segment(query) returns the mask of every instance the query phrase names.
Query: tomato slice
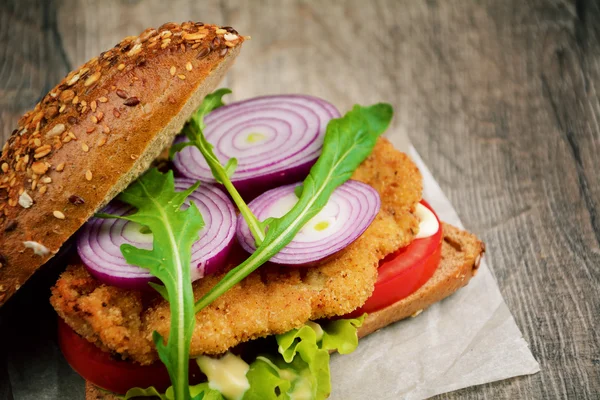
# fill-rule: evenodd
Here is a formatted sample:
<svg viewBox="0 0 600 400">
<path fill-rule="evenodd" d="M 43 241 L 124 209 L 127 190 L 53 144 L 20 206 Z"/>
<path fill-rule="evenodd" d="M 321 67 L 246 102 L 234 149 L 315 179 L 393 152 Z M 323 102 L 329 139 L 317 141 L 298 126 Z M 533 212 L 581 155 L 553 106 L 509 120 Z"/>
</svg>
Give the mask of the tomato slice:
<svg viewBox="0 0 600 400">
<path fill-rule="evenodd" d="M 96 346 L 80 336 L 67 325 L 63 320 L 59 317 L 58 330 L 58 337 L 59 345 L 67 361 L 75 371 L 88 381 L 103 389 L 119 394 L 124 394 L 130 389 L 134 387 L 146 388 L 152 386 L 162 393 L 171 385 L 169 376 L 166 367 L 160 362 L 145 366 L 114 358 L 108 353 L 103 351 Z M 190 361 L 190 381 L 198 384 L 200 373 L 199 368 L 195 362 Z"/>
<path fill-rule="evenodd" d="M 421 204 L 428 208 L 435 216 L 440 227 L 436 233 L 429 237 L 417 239 L 407 246 L 389 255 L 381 261 L 378 270 L 378 276 L 373 294 L 362 307 L 353 312 L 348 316 L 358 316 L 364 313 L 370 313 L 386 307 L 409 296 L 426 283 L 432 277 L 440 263 L 441 257 L 442 235 L 441 224 L 438 217 L 427 202 L 421 199 Z"/>
</svg>

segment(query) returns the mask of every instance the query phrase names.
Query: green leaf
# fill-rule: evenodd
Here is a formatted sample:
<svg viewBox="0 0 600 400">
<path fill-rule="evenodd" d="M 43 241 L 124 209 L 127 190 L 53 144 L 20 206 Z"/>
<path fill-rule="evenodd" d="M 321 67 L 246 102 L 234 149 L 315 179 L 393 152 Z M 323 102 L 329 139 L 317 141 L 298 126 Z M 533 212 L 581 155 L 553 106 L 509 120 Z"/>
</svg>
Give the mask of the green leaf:
<svg viewBox="0 0 600 400">
<path fill-rule="evenodd" d="M 170 300 L 171 317 L 169 338 L 166 342 L 157 331 L 152 334 L 160 358 L 167 368 L 173 385 L 174 397 L 179 400 L 190 399 L 188 380 L 189 348 L 195 320 L 193 292 L 190 275 L 191 246 L 198 239 L 198 235 L 204 224 L 201 214 L 193 202 L 183 211 L 181 207 L 187 198 L 199 185 L 199 182 L 182 192 L 175 192 L 173 172 L 163 174 L 155 169 L 151 169 L 119 195 L 118 199 L 137 208 L 135 213 L 118 218 L 138 223 L 149 228 L 153 235 L 153 250 L 139 249 L 126 243 L 120 247 L 127 263 L 149 269 L 151 274 L 159 279 L 164 286 L 152 285 L 162 296 Z"/>
<path fill-rule="evenodd" d="M 147 283 L 160 294 L 168 303 L 168 300 L 169 302 L 167 289 L 162 285 L 152 282 Z"/>
<path fill-rule="evenodd" d="M 237 160 L 234 158 L 228 159 L 224 167 L 213 151 L 213 145 L 207 141 L 203 133 L 205 127 L 204 120 L 205 115 L 217 108 L 224 105 L 221 97 L 232 92 L 228 89 L 220 89 L 207 96 L 206 96 L 201 106 L 192 116 L 185 126 L 183 130 L 188 139 L 190 144 L 196 146 L 205 159 L 216 181 L 224 185 L 243 217 L 246 221 L 257 243 L 261 243 L 264 238 L 264 233 L 260 228 L 259 222 L 250 210 L 230 180 L 237 166 Z"/>
<path fill-rule="evenodd" d="M 322 324 L 323 332 L 322 342 L 321 347 L 327 350 L 335 350 L 341 354 L 348 354 L 354 351 L 358 345 L 357 329 L 362 326 L 367 314 L 363 314 L 362 316 L 352 319 L 339 319 L 327 322 Z"/>
<path fill-rule="evenodd" d="M 144 388 L 133 388 L 127 391 L 127 393 L 123 396 L 116 396 L 123 400 L 127 400 L 141 398 L 158 398 L 161 400 L 175 400 L 173 388 L 171 385 L 164 394 L 160 393 L 155 387 Z M 198 385 L 190 386 L 189 390 L 192 400 L 225 400 L 219 391 L 210 388 L 206 382 Z"/>
<path fill-rule="evenodd" d="M 300 198 L 302 194 L 303 189 L 303 185 L 299 184 L 301 185 L 297 185 L 294 189 L 294 192 L 297 198 Z"/>
<path fill-rule="evenodd" d="M 212 111 L 220 107 L 225 105 L 222 99 L 225 95 L 232 93 L 230 89 L 226 88 L 221 88 L 206 96 L 198 110 L 194 114 L 191 118 L 198 121 L 201 131 L 205 128 L 203 121 L 204 116 L 205 116 Z"/>
<path fill-rule="evenodd" d="M 226 274 L 224 278 L 196 303 L 195 310 L 198 312 L 255 270 L 288 244 L 302 227 L 324 207 L 333 191 L 348 179 L 360 164 L 372 151 L 378 138 L 389 125 L 393 112 L 389 104 L 380 103 L 369 107 L 356 106 L 342 118 L 331 120 L 327 127 L 322 153 L 304 181 L 301 195 L 295 206 L 284 216 L 270 221 L 264 238 L 250 257 Z M 256 229 L 262 229 L 259 222 Z"/>
<path fill-rule="evenodd" d="M 230 158 L 227 162 L 225 166 L 225 170 L 228 177 L 229 179 L 233 175 L 237 167 L 238 163 L 237 159 L 235 158 Z"/>
<path fill-rule="evenodd" d="M 172 160 L 177 152 L 178 152 L 189 146 L 193 146 L 194 145 L 190 142 L 180 142 L 178 143 L 174 143 L 169 149 L 169 159 Z"/>
<path fill-rule="evenodd" d="M 308 394 L 313 399 L 324 399 L 329 396 L 331 389 L 329 361 L 330 357 L 329 351 L 344 349 L 343 355 L 354 350 L 358 342 L 357 328 L 361 326 L 365 316 L 354 319 L 343 319 L 325 322 L 319 325 L 313 322 L 309 322 L 300 328 L 281 335 L 276 336 L 279 354 L 260 356 L 251 364 L 247 376 L 250 383 L 250 388 L 244 395 L 244 400 L 267 400 L 299 398 L 307 398 L 302 396 Z"/>
<path fill-rule="evenodd" d="M 140 388 L 136 387 L 129 390 L 127 392 L 124 396 L 119 396 L 117 397 L 123 400 L 127 400 L 134 399 L 142 397 L 145 398 L 145 397 L 158 398 L 162 400 L 174 400 L 166 396 L 166 394 L 161 394 L 157 389 L 153 387 L 145 388 Z"/>
</svg>

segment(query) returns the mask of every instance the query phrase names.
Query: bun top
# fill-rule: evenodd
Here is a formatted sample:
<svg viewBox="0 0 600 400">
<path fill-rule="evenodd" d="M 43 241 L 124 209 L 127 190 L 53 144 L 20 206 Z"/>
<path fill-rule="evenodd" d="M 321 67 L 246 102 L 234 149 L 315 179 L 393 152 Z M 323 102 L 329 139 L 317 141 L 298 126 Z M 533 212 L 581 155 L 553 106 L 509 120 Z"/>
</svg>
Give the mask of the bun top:
<svg viewBox="0 0 600 400">
<path fill-rule="evenodd" d="M 190 22 L 181 24 L 167 23 L 156 29 L 148 29 L 136 37 L 127 37 L 113 48 L 101 54 L 70 73 L 37 104 L 33 110 L 24 114 L 4 147 L 0 159 L 0 306 L 40 267 L 54 255 L 71 235 L 100 208 L 107 203 L 143 172 L 182 128 L 187 119 L 217 85 L 237 54 L 244 39 L 233 28 Z"/>
</svg>

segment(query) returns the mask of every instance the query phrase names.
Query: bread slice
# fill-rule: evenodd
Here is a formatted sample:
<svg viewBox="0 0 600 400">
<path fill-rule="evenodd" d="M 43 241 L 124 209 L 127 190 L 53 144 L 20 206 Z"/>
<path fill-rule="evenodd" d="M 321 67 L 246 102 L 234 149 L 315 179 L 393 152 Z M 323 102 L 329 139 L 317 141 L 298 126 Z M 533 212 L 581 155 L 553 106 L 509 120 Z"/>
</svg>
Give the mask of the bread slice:
<svg viewBox="0 0 600 400">
<path fill-rule="evenodd" d="M 478 270 L 485 248 L 484 244 L 474 235 L 448 224 L 443 223 L 443 231 L 444 237 L 442 247 L 442 257 L 440 265 L 433 276 L 427 283 L 414 293 L 406 298 L 386 308 L 368 315 L 358 333 L 359 337 L 363 337 L 392 323 L 411 316 L 417 316 L 422 310 L 447 297 L 468 283 Z M 115 396 L 108 392 L 97 388 L 92 384 L 86 381 L 86 400 L 118 400 Z"/>
<path fill-rule="evenodd" d="M 157 29 L 148 29 L 139 36 L 126 38 L 114 47 L 70 73 L 38 103 L 34 109 L 24 115 L 3 149 L 0 159 L 0 306 L 4 303 L 37 269 L 55 254 L 66 240 L 101 207 L 107 203 L 140 175 L 172 140 L 192 113 L 199 107 L 205 95 L 213 91 L 237 55 L 244 39 L 231 28 L 188 22 L 181 24 L 168 23 Z"/>
<path fill-rule="evenodd" d="M 416 316 L 428 307 L 452 294 L 459 289 L 467 284 L 476 273 L 479 267 L 481 258 L 485 250 L 484 244 L 476 236 L 448 224 L 443 223 L 443 237 L 441 263 L 431 279 L 424 284 L 421 288 L 409 296 L 381 310 L 369 314 L 358 331 L 359 338 L 363 337 L 392 323 L 411 316 Z"/>
</svg>

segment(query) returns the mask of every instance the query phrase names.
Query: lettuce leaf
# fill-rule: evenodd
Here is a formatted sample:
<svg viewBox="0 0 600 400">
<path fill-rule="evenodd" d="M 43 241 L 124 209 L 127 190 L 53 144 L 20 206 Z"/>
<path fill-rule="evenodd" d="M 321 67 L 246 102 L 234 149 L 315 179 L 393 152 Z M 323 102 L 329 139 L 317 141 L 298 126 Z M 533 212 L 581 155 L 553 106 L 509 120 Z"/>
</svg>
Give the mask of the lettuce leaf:
<svg viewBox="0 0 600 400">
<path fill-rule="evenodd" d="M 343 354 L 349 353 L 355 350 L 358 344 L 357 328 L 361 326 L 365 316 L 353 319 L 343 319 L 322 323 L 320 326 L 310 322 L 301 327 L 275 337 L 279 346 L 277 355 L 268 355 L 260 356 L 251 364 L 247 377 L 250 383 L 250 388 L 244 396 L 244 400 L 278 400 L 311 398 L 319 400 L 327 398 L 331 391 L 331 387 L 329 363 L 330 357 L 329 350 L 336 350 Z"/>
<path fill-rule="evenodd" d="M 145 389 L 141 388 L 132 388 L 123 396 L 117 396 L 123 400 L 131 400 L 143 397 L 156 398 L 162 400 L 176 400 L 174 396 L 173 387 L 169 387 L 166 392 L 167 393 L 161 394 L 155 387 L 150 387 Z M 202 383 L 202 384 L 190 386 L 190 394 L 194 400 L 225 400 L 221 393 L 210 388 L 207 383 Z"/>
<path fill-rule="evenodd" d="M 309 322 L 300 328 L 275 337 L 278 345 L 277 353 L 258 356 L 251 364 L 246 376 L 251 386 L 243 395 L 243 400 L 287 400 L 314 399 L 319 400 L 327 398 L 331 392 L 330 371 L 329 367 L 330 351 L 336 350 L 342 354 L 347 354 L 355 350 L 358 344 L 357 330 L 363 323 L 366 314 L 358 318 L 329 321 L 319 324 Z M 225 400 L 224 396 L 218 391 L 210 388 L 208 382 L 190 387 L 190 394 L 194 400 Z M 145 396 L 153 396 L 162 400 L 175 400 L 171 386 L 164 395 L 152 387 L 147 389 L 133 388 L 121 399 L 127 400 Z"/>
</svg>

